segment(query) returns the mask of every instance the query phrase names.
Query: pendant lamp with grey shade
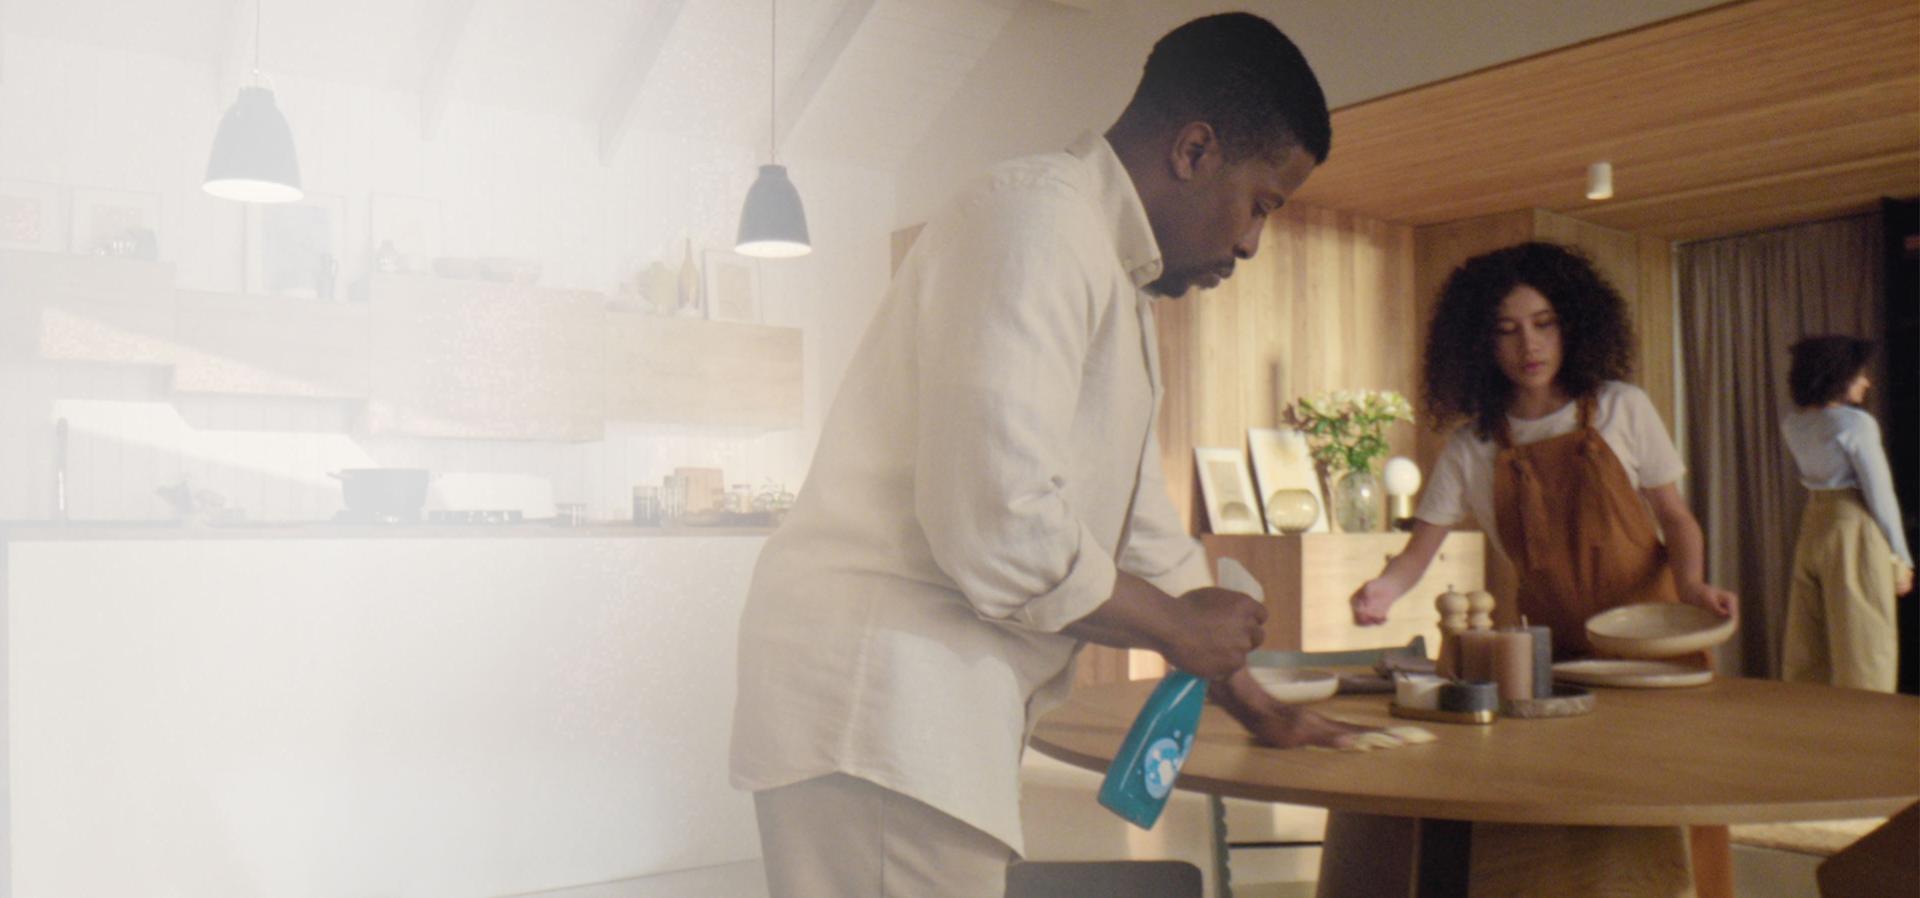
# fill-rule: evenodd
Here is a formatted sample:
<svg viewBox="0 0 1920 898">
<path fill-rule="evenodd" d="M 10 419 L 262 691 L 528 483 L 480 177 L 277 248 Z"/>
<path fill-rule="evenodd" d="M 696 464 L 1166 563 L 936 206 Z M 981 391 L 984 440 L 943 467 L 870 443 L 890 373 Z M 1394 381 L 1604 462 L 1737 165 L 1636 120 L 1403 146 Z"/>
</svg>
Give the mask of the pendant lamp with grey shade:
<svg viewBox="0 0 1920 898">
<path fill-rule="evenodd" d="M 789 258 L 803 256 L 812 251 L 804 208 L 799 193 L 787 174 L 786 167 L 777 163 L 776 150 L 778 127 L 775 83 L 777 79 L 777 2 L 770 3 L 774 23 L 770 32 L 770 142 L 769 163 L 760 167 L 758 176 L 748 193 L 742 212 L 735 250 L 744 255 L 766 258 Z"/>
<path fill-rule="evenodd" d="M 218 126 L 202 189 L 212 196 L 245 202 L 262 203 L 295 202 L 304 196 L 290 127 L 276 104 L 273 91 L 259 85 L 260 25 L 260 3 L 256 0 L 253 84 L 242 87 L 235 102 L 229 107 Z"/>
</svg>

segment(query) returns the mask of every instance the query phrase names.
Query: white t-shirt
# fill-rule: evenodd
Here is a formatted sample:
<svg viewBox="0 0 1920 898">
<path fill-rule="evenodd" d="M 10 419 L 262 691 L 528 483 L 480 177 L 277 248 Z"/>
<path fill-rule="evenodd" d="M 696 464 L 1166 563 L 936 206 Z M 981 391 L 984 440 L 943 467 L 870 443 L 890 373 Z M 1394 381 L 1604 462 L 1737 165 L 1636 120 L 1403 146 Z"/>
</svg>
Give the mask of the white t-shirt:
<svg viewBox="0 0 1920 898">
<path fill-rule="evenodd" d="M 1609 380 L 1598 389 L 1591 423 L 1624 467 L 1631 484 L 1638 490 L 1675 484 L 1686 470 L 1663 423 L 1644 391 L 1630 384 Z M 1500 450 L 1496 441 L 1479 439 L 1470 423 L 1456 429 L 1430 475 L 1416 515 L 1419 520 L 1445 527 L 1459 526 L 1471 519 L 1485 532 L 1490 543 L 1504 554 L 1497 531 L 1493 497 L 1493 463 Z M 1534 419 L 1508 418 L 1514 445 L 1525 445 L 1573 432 L 1579 425 L 1578 402 L 1570 402 L 1550 414 Z"/>
</svg>

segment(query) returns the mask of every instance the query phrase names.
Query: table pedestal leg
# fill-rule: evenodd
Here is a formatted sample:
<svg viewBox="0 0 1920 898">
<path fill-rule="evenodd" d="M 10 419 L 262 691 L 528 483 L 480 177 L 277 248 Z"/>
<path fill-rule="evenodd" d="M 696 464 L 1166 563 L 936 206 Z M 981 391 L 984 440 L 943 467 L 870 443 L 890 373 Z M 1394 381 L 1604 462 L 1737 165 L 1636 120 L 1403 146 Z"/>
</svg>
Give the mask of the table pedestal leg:
<svg viewBox="0 0 1920 898">
<path fill-rule="evenodd" d="M 1419 820 L 1411 818 L 1340 812 L 1330 812 L 1327 820 L 1317 888 L 1317 898 L 1373 898 L 1377 896 L 1402 896 L 1414 894 L 1415 861 L 1418 853 Z"/>
<path fill-rule="evenodd" d="M 1695 898 L 1685 830 L 1678 827 L 1556 826 L 1478 823 L 1473 825 L 1469 898 L 1527 898 L 1574 895 L 1603 896 L 1607 898 Z"/>
<path fill-rule="evenodd" d="M 1729 829 L 1725 824 L 1687 827 L 1694 873 L 1694 884 L 1699 898 L 1734 898 L 1731 843 Z"/>
<path fill-rule="evenodd" d="M 1604 898 L 1695 898 L 1686 832 L 1679 827 L 1606 827 L 1469 823 L 1335 812 L 1329 815 L 1317 898 L 1372 898 L 1383 895 L 1416 895 L 1422 898 L 1560 898 L 1571 894 Z"/>
</svg>

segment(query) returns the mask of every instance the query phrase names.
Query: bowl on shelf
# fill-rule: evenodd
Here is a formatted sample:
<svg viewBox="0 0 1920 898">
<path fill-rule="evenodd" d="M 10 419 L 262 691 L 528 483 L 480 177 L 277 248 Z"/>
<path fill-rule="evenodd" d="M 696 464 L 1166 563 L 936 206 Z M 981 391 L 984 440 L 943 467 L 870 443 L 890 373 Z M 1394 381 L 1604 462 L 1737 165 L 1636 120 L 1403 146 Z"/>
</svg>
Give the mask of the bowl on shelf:
<svg viewBox="0 0 1920 898">
<path fill-rule="evenodd" d="M 543 267 L 540 261 L 507 257 L 484 257 L 477 260 L 479 278 L 489 281 L 520 286 L 530 286 L 537 282 L 542 274 Z"/>
<path fill-rule="evenodd" d="M 1731 637 L 1738 623 L 1693 605 L 1671 602 L 1652 602 L 1621 606 L 1594 615 L 1585 623 L 1588 637 L 1595 650 L 1622 658 L 1645 659 L 1673 658 L 1717 646 Z"/>
<path fill-rule="evenodd" d="M 432 263 L 432 269 L 435 275 L 443 278 L 469 280 L 479 276 L 480 267 L 477 261 L 471 258 L 451 257 L 436 257 Z"/>
<path fill-rule="evenodd" d="M 1337 675 L 1327 671 L 1307 669 L 1250 666 L 1248 670 L 1253 679 L 1277 700 L 1290 705 L 1318 701 L 1332 697 L 1340 687 Z"/>
</svg>

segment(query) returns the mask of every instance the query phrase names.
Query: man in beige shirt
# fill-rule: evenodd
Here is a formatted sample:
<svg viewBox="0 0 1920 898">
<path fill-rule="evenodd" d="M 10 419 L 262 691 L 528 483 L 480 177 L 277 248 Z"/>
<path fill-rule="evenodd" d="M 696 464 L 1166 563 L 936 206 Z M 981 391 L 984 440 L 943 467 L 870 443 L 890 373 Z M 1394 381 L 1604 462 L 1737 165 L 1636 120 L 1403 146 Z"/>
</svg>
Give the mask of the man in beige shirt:
<svg viewBox="0 0 1920 898">
<path fill-rule="evenodd" d="M 1338 744 L 1348 729 L 1272 701 L 1243 670 L 1261 637 L 1264 607 L 1243 594 L 1212 587 L 1203 554 L 1175 514 L 1160 474 L 1153 423 L 1162 389 L 1150 300 L 1216 285 L 1256 251 L 1263 225 L 1328 153 L 1330 122 L 1319 84 L 1294 44 L 1263 18 L 1233 13 L 1194 20 L 1156 43 L 1134 98 L 1106 136 L 1084 135 L 1065 152 L 1015 160 L 993 169 L 927 222 L 850 364 L 798 503 L 760 556 L 741 626 L 739 682 L 731 760 L 733 784 L 754 792 L 773 898 L 1002 895 L 1006 863 L 1022 849 L 1018 804 L 1018 763 L 1034 720 L 1068 694 L 1075 654 L 1085 642 L 1156 650 L 1175 667 L 1214 679 L 1210 697 L 1271 745 Z"/>
</svg>

